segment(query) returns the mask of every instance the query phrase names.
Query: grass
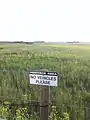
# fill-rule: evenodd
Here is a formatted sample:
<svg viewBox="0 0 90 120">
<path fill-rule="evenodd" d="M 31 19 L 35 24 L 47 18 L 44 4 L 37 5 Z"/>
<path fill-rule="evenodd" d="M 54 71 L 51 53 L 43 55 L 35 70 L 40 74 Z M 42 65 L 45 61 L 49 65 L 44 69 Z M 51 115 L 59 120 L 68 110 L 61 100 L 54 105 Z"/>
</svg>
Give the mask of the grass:
<svg viewBox="0 0 90 120">
<path fill-rule="evenodd" d="M 51 45 L 53 44 L 49 45 L 48 44 L 46 45 L 42 45 L 44 46 L 51 47 L 64 48 L 74 48 L 78 49 L 76 48 L 81 49 L 90 49 L 90 46 L 88 45 L 72 45 L 74 44 L 70 45 Z"/>
<path fill-rule="evenodd" d="M 59 73 L 58 86 L 59 87 L 51 87 L 51 92 L 52 94 L 51 99 L 55 101 L 55 106 L 57 106 L 57 110 L 59 114 L 59 117 L 62 113 L 67 112 L 71 117 L 72 111 L 70 105 L 76 106 L 78 110 L 78 118 L 79 120 L 83 120 L 84 116 L 84 111 L 83 107 L 85 101 L 83 100 L 87 98 L 89 102 L 89 97 L 88 97 L 84 95 L 83 99 L 83 92 L 89 93 L 90 91 L 90 50 L 90 46 L 78 45 L 57 45 L 41 44 L 35 45 L 15 44 L 3 44 L 5 45 L 0 45 L 0 56 L 0 96 L 3 96 L 5 101 L 6 100 L 12 102 L 17 102 L 15 98 L 19 99 L 19 103 L 21 101 L 27 102 L 29 100 L 39 100 L 40 92 L 40 87 L 35 85 L 30 85 L 29 82 L 28 77 L 28 73 L 32 70 L 42 69 L 45 68 L 49 70 L 50 71 L 55 71 Z M 72 87 L 74 91 L 74 95 L 72 95 Z M 76 110 L 74 107 L 74 111 L 76 112 Z M 22 96 L 28 96 L 26 97 L 22 98 L 24 97 Z M 71 98 L 73 97 L 74 99 Z M 69 106 L 70 108 L 67 107 Z"/>
</svg>

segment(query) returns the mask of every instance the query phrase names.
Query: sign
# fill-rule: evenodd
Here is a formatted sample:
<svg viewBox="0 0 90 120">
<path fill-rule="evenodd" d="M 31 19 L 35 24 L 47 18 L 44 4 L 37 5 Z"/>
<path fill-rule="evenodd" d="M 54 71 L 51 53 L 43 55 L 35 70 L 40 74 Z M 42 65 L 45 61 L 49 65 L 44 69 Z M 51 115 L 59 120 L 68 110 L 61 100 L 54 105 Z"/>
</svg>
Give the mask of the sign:
<svg viewBox="0 0 90 120">
<path fill-rule="evenodd" d="M 40 71 L 42 72 L 38 71 L 40 72 L 36 71 L 37 72 L 33 71 L 35 72 L 30 72 L 29 75 L 30 84 L 44 85 L 49 86 L 57 86 L 58 74 L 55 72 L 48 72 Z"/>
</svg>

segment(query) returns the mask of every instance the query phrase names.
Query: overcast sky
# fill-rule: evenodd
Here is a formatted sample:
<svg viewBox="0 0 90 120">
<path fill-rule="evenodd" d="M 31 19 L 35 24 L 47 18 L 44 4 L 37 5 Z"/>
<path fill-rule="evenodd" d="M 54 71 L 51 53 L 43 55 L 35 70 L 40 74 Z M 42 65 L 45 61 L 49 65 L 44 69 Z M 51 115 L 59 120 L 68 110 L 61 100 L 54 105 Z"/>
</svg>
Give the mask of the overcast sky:
<svg viewBox="0 0 90 120">
<path fill-rule="evenodd" d="M 35 40 L 54 41 L 90 41 L 90 0 L 0 0 L 0 41 L 17 41 L 15 40 L 23 41 L 28 40 L 32 41 Z"/>
</svg>

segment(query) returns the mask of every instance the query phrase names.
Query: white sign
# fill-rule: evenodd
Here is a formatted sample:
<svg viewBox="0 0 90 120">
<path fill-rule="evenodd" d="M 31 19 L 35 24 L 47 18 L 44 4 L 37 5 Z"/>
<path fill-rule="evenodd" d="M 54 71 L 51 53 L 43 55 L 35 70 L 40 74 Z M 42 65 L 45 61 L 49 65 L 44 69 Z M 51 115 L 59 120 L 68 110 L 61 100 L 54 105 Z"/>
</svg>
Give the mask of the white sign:
<svg viewBox="0 0 90 120">
<path fill-rule="evenodd" d="M 57 86 L 58 74 L 55 72 L 39 72 L 35 71 L 37 72 L 33 71 L 35 72 L 30 72 L 29 75 L 30 84 L 44 85 L 49 86 Z"/>
</svg>

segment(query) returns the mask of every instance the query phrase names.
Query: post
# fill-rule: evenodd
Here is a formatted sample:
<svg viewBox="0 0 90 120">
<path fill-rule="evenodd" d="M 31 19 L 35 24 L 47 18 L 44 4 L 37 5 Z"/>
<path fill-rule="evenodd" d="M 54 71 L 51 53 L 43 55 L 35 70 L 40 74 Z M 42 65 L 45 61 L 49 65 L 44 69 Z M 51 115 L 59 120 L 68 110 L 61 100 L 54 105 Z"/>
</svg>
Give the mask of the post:
<svg viewBox="0 0 90 120">
<path fill-rule="evenodd" d="M 41 86 L 41 90 L 40 101 L 40 120 L 48 120 L 49 116 L 49 109 L 50 95 L 50 87 L 48 86 Z"/>
<path fill-rule="evenodd" d="M 76 111 L 74 107 L 72 107 L 72 120 L 77 120 L 76 115 Z M 74 106 L 74 100 L 75 102 L 74 97 L 74 87 L 72 87 L 72 102 Z"/>
<path fill-rule="evenodd" d="M 89 120 L 89 116 L 88 109 L 89 105 L 88 105 L 87 101 L 85 101 L 84 106 L 84 112 L 85 120 Z"/>
<path fill-rule="evenodd" d="M 40 89 L 40 120 L 48 120 L 49 116 L 49 110 L 50 96 L 50 86 L 41 86 Z M 42 71 L 47 71 L 48 73 L 48 70 L 46 69 L 42 69 Z"/>
</svg>

